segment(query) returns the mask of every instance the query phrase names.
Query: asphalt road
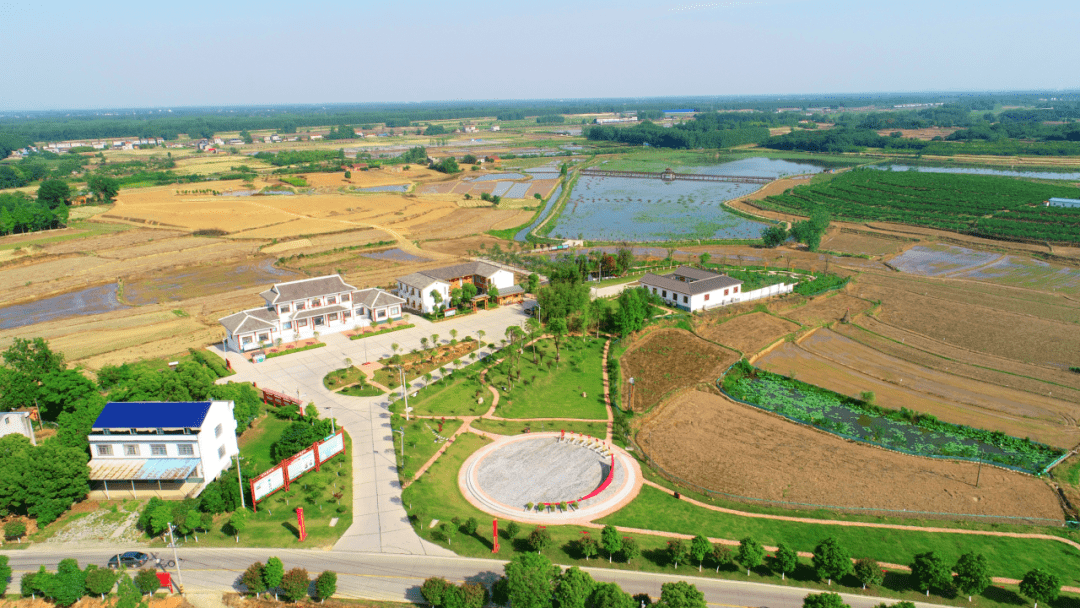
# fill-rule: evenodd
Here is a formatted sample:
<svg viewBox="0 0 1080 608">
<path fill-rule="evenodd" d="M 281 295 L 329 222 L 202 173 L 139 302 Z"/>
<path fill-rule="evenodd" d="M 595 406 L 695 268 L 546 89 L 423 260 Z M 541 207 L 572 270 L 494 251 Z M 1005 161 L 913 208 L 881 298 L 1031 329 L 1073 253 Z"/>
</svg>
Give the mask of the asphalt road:
<svg viewBox="0 0 1080 608">
<path fill-rule="evenodd" d="M 281 558 L 286 568 L 303 567 L 313 576 L 326 569 L 338 572 L 338 596 L 388 601 L 423 601 L 419 588 L 424 579 L 433 576 L 441 576 L 455 582 L 474 581 L 490 584 L 503 574 L 504 561 L 456 557 L 271 549 L 200 549 L 183 547 L 179 551 L 182 582 L 187 593 L 238 591 L 239 577 L 248 565 L 256 561 L 265 562 L 271 555 Z M 647 593 L 654 598 L 659 598 L 661 583 L 683 580 L 693 583 L 702 591 L 709 605 L 754 608 L 801 608 L 804 595 L 815 591 L 802 588 L 688 576 L 686 567 L 680 574 L 648 573 L 597 568 L 583 568 L 600 582 L 615 582 L 630 594 Z M 24 572 L 35 571 L 42 565 L 54 571 L 59 560 L 70 557 L 77 559 L 82 567 L 92 563 L 104 566 L 111 554 L 104 550 L 78 550 L 61 553 L 33 549 L 7 552 L 16 583 Z M 852 608 L 870 608 L 886 600 L 875 597 L 841 594 Z M 163 550 L 157 556 L 172 559 L 171 551 Z M 919 608 L 927 608 L 933 605 L 919 603 Z"/>
</svg>

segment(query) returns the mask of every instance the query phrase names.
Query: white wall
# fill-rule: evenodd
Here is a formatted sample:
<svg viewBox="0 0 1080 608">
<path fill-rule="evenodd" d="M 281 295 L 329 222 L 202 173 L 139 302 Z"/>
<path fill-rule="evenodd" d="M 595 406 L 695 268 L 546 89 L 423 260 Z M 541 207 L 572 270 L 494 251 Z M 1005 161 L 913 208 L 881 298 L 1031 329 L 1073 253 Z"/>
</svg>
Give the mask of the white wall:
<svg viewBox="0 0 1080 608">
<path fill-rule="evenodd" d="M 234 405 L 233 401 L 214 401 L 206 415 L 202 428 L 197 438 L 198 448 L 202 464 L 202 473 L 206 482 L 214 480 L 224 471 L 228 469 L 231 458 L 239 453 L 236 437 L 236 430 L 237 426 L 233 413 Z M 220 446 L 225 446 L 225 457 L 219 457 L 219 450 Z M 215 430 L 220 423 L 222 430 L 220 436 L 216 436 Z"/>
<path fill-rule="evenodd" d="M 490 283 L 494 285 L 501 290 L 514 285 L 514 276 L 513 272 L 501 269 L 500 268 L 490 279 Z"/>
</svg>

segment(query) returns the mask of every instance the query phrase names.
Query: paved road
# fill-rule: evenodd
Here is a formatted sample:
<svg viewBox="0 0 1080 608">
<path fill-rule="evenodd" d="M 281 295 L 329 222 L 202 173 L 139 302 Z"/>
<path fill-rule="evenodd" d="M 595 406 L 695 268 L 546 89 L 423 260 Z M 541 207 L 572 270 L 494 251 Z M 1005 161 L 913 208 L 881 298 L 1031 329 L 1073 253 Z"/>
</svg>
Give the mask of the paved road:
<svg viewBox="0 0 1080 608">
<path fill-rule="evenodd" d="M 340 334 L 329 334 L 322 337 L 326 347 L 270 359 L 260 364 L 252 364 L 236 353 L 229 353 L 228 358 L 237 374 L 221 381 L 254 381 L 259 386 L 298 396 L 305 402 L 314 402 L 324 416 L 332 414 L 352 438 L 354 522 L 334 547 L 339 550 L 367 552 L 448 556 L 452 553 L 417 536 L 408 521 L 401 500 L 401 489 L 397 477 L 387 396 L 362 398 L 339 395 L 328 390 L 322 384 L 323 377 L 331 371 L 344 367 L 346 357 L 356 365 L 392 354 L 391 344 L 398 343 L 400 353 L 421 347 L 421 337 L 428 338 L 437 333 L 441 342 L 450 341 L 450 329 L 458 330 L 458 340 L 470 335 L 476 340 L 478 329 L 485 332 L 484 341 L 497 342 L 502 339 L 508 326 L 522 324 L 526 318 L 520 306 L 508 306 L 434 324 L 414 315 L 410 320 L 417 327 L 353 341 Z"/>
<path fill-rule="evenodd" d="M 180 548 L 182 578 L 186 593 L 238 591 L 238 578 L 249 564 L 275 556 L 281 558 L 287 568 L 304 567 L 313 576 L 324 569 L 338 572 L 338 596 L 391 601 L 423 601 L 418 589 L 423 580 L 432 576 L 442 576 L 455 582 L 474 581 L 490 584 L 503 574 L 504 561 L 455 557 L 375 554 L 350 552 L 267 549 L 194 549 Z M 801 608 L 803 596 L 814 591 L 803 588 L 695 577 L 692 568 L 683 567 L 680 573 L 647 573 L 584 567 L 597 581 L 618 583 L 624 590 L 632 594 L 644 592 L 655 598 L 659 596 L 661 583 L 682 580 L 693 583 L 704 593 L 708 604 L 754 608 Z M 41 564 L 54 571 L 60 558 L 73 557 L 84 567 L 89 563 L 104 564 L 110 556 L 106 549 L 71 551 L 62 555 L 53 555 L 40 550 L 13 551 L 8 553 L 15 582 L 25 572 L 37 570 Z M 855 608 L 870 608 L 885 600 L 876 597 L 842 594 L 846 603 Z M 930 608 L 932 604 L 918 603 L 918 608 Z"/>
</svg>

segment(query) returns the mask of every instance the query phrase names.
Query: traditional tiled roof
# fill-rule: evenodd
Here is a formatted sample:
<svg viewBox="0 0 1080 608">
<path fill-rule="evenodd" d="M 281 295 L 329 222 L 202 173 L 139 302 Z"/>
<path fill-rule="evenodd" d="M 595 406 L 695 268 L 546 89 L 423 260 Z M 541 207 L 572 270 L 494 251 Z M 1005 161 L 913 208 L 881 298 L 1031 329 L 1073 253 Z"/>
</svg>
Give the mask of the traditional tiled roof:
<svg viewBox="0 0 1080 608">
<path fill-rule="evenodd" d="M 639 281 L 641 285 L 660 288 L 686 295 L 697 295 L 731 287 L 742 284 L 742 281 L 721 274 L 709 273 L 711 277 L 690 281 L 683 281 L 671 277 L 680 275 L 678 270 L 670 275 L 657 275 L 647 272 Z"/>
<path fill-rule="evenodd" d="M 397 278 L 398 282 L 408 286 L 420 289 L 424 289 L 437 282 L 446 282 L 423 273 L 410 273 L 412 274 Z"/>
<path fill-rule="evenodd" d="M 269 304 L 273 304 L 324 296 L 338 293 L 355 291 L 356 288 L 344 282 L 340 275 L 330 275 L 276 284 L 273 288 L 260 294 Z"/>
<path fill-rule="evenodd" d="M 403 304 L 405 300 L 380 289 L 374 288 L 369 288 L 360 291 L 354 292 L 352 296 L 354 304 L 362 305 L 368 308 L 376 308 L 388 306 L 396 304 Z"/>
<path fill-rule="evenodd" d="M 514 295 L 526 292 L 520 285 L 512 285 L 505 288 L 498 289 L 500 297 Z"/>
<path fill-rule="evenodd" d="M 256 308 L 239 312 L 218 320 L 232 335 L 262 330 L 273 330 L 277 329 L 278 316 L 274 312 L 264 308 Z"/>
<path fill-rule="evenodd" d="M 422 274 L 442 280 L 446 281 L 467 276 L 480 276 L 489 278 L 495 274 L 500 268 L 489 263 L 478 261 L 471 262 L 427 270 L 422 271 Z"/>
<path fill-rule="evenodd" d="M 331 305 L 312 308 L 296 312 L 292 318 L 294 320 L 305 319 L 330 313 L 341 312 L 349 310 L 349 306 L 337 304 Z"/>
</svg>

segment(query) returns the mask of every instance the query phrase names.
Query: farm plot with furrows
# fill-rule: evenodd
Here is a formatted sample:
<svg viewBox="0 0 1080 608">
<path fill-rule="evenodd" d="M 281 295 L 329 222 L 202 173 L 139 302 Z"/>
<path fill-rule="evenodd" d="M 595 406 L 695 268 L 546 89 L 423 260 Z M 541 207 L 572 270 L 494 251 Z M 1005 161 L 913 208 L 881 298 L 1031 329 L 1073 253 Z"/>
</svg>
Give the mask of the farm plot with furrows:
<svg viewBox="0 0 1080 608">
<path fill-rule="evenodd" d="M 559 183 L 559 179 L 540 179 L 538 180 L 534 180 L 528 184 L 530 184 L 529 189 L 525 195 L 526 198 L 530 198 L 534 197 L 534 194 L 540 194 L 542 198 L 547 198 L 552 193 L 552 189 Z"/>
<path fill-rule="evenodd" d="M 374 186 L 352 189 L 356 192 L 361 193 L 378 193 L 387 192 L 404 193 L 408 191 L 412 184 L 395 184 L 393 185 L 388 185 Z"/>
<path fill-rule="evenodd" d="M 110 329 L 99 332 L 86 332 L 58 337 L 50 345 L 71 360 L 78 360 L 119 350 L 136 347 L 152 342 L 178 337 L 189 337 L 209 328 L 192 318 L 178 318 L 174 316 L 174 320 L 138 327 L 114 330 Z"/>
<path fill-rule="evenodd" d="M 160 240 L 156 239 L 151 242 L 97 252 L 99 256 L 110 259 L 127 260 L 158 255 L 165 253 L 177 253 L 190 250 L 214 248 L 226 243 L 235 248 L 237 243 L 231 243 L 227 240 L 215 238 L 185 236 L 183 237 Z"/>
<path fill-rule="evenodd" d="M 80 360 L 79 363 L 93 370 L 99 370 L 106 365 L 118 365 L 127 362 L 156 359 L 169 359 L 186 354 L 192 349 L 199 349 L 210 343 L 220 341 L 221 327 L 212 327 L 198 326 L 202 329 L 196 328 L 156 340 L 140 342 L 128 347 L 109 351 Z"/>
<path fill-rule="evenodd" d="M 755 312 L 726 320 L 721 323 L 700 329 L 699 333 L 709 339 L 740 351 L 747 355 L 753 354 L 784 336 L 799 329 L 799 325 L 763 312 Z"/>
<path fill-rule="evenodd" d="M 780 314 L 806 326 L 842 320 L 847 313 L 854 317 L 871 308 L 873 304 L 868 300 L 842 293 L 834 293 L 814 297 L 805 305 L 782 308 Z"/>
<path fill-rule="evenodd" d="M 974 463 L 918 458 L 851 442 L 734 402 L 721 396 L 694 391 L 677 396 L 643 426 L 637 437 L 645 453 L 671 474 L 714 491 L 783 503 L 800 510 L 812 506 L 888 510 L 891 516 L 928 517 L 924 512 L 1061 519 L 1063 514 L 1051 489 L 1039 479 L 993 467 L 980 468 Z"/>
<path fill-rule="evenodd" d="M 990 264 L 1002 258 L 1001 254 L 977 251 L 948 244 L 935 243 L 931 245 L 917 245 L 890 260 L 890 264 L 903 272 L 925 276 L 951 276 Z"/>
<path fill-rule="evenodd" d="M 855 399 L 819 386 L 757 368 L 742 361 L 732 368 L 723 379 L 724 392 L 737 399 L 801 423 L 848 438 L 919 456 L 973 459 L 1013 468 L 1036 475 L 1063 454 L 1066 450 L 979 427 L 965 426 L 940 420 L 931 415 L 912 411 L 887 409 Z"/>
<path fill-rule="evenodd" d="M 635 378 L 633 399 L 628 407 L 634 411 L 642 412 L 650 409 L 675 390 L 702 382 L 710 383 L 716 380 L 728 366 L 739 358 L 736 352 L 711 343 L 681 329 L 660 329 L 652 332 L 630 347 L 620 360 L 622 379 Z M 629 399 L 628 386 L 624 386 L 621 393 Z"/>
<path fill-rule="evenodd" d="M 492 192 L 492 195 L 501 197 L 505 196 L 507 192 L 511 190 L 516 184 L 512 182 L 505 182 L 501 181 L 496 183 L 496 185 Z"/>
<path fill-rule="evenodd" d="M 836 175 L 832 180 L 818 184 L 798 186 L 789 193 L 767 197 L 766 202 L 777 209 L 803 215 L 820 206 L 827 208 L 834 218 L 843 220 L 896 222 L 984 236 L 1080 243 L 1080 210 L 1045 206 L 1042 202 L 1052 197 L 1076 198 L 1080 191 L 1073 186 L 1053 185 L 1008 177 L 863 170 L 858 169 Z"/>
<path fill-rule="evenodd" d="M 825 239 L 821 244 L 821 249 L 846 253 L 870 255 L 887 255 L 897 253 L 904 245 L 904 241 L 876 237 L 864 234 L 855 234 L 841 231 L 837 231 L 834 235 Z"/>
<path fill-rule="evenodd" d="M 876 405 L 894 410 L 907 409 L 933 415 L 947 422 L 984 428 L 1057 446 L 1073 446 L 1080 438 L 1076 417 L 1080 412 L 1073 403 L 1061 400 L 1063 388 L 1058 390 L 1059 398 L 1027 392 L 1008 386 L 991 384 L 937 369 L 932 369 L 876 351 L 828 330 L 819 330 L 798 345 L 791 343 L 782 345 L 757 361 L 759 367 L 778 374 L 793 376 L 799 380 L 857 399 L 865 392 L 873 392 Z"/>
<path fill-rule="evenodd" d="M 961 278 L 1042 291 L 1066 293 L 1072 295 L 1080 295 L 1080 268 L 1058 265 L 1023 256 L 1006 255 L 994 262 L 984 266 L 951 275 L 956 278 Z"/>
<path fill-rule="evenodd" d="M 272 260 L 264 259 L 257 262 L 234 264 L 209 264 L 168 272 L 155 273 L 150 277 L 127 282 L 124 289 L 125 300 L 134 305 L 173 302 L 185 299 L 193 295 L 203 295 L 245 289 L 255 291 L 271 283 L 284 282 L 305 278 L 298 273 L 275 267 Z"/>
<path fill-rule="evenodd" d="M 96 252 L 100 255 L 106 254 L 113 249 L 131 247 L 153 241 L 158 241 L 187 236 L 186 232 L 158 229 L 140 229 L 137 228 L 121 232 L 93 237 L 75 239 L 47 244 L 43 248 L 46 253 L 61 255 L 69 253 L 90 252 Z"/>
<path fill-rule="evenodd" d="M 487 231 L 499 225 L 517 226 L 527 221 L 532 216 L 532 212 L 518 209 L 500 210 L 485 208 L 457 209 L 449 218 L 437 218 L 410 227 L 410 234 L 422 235 L 426 239 L 448 239 L 462 237 Z"/>
<path fill-rule="evenodd" d="M 466 178 L 464 181 L 474 182 L 475 183 L 491 181 L 506 180 L 515 180 L 524 179 L 528 177 L 526 174 L 518 173 L 495 173 L 491 174 L 487 174 L 472 178 Z"/>
<path fill-rule="evenodd" d="M 532 183 L 515 183 L 502 196 L 507 198 L 516 199 L 525 198 L 527 193 L 531 187 Z"/>
</svg>

